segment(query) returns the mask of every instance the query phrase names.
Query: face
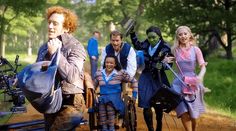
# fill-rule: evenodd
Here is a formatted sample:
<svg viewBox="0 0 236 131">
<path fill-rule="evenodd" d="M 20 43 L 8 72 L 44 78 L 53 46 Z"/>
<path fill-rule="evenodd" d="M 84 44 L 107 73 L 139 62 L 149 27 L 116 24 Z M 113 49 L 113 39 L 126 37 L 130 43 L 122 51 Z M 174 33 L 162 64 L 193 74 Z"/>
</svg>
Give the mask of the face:
<svg viewBox="0 0 236 131">
<path fill-rule="evenodd" d="M 52 14 L 48 20 L 48 38 L 51 39 L 55 38 L 60 35 L 61 35 L 66 32 L 66 31 L 63 26 L 64 21 L 64 17 L 63 14 L 59 14 L 55 13 L 53 14 Z"/>
<path fill-rule="evenodd" d="M 94 35 L 98 40 L 100 38 L 100 34 L 98 33 L 94 33 Z"/>
<path fill-rule="evenodd" d="M 116 65 L 115 63 L 115 59 L 112 57 L 107 57 L 105 62 L 106 72 L 112 72 Z"/>
<path fill-rule="evenodd" d="M 113 48 L 116 52 L 120 51 L 122 42 L 122 40 L 120 36 L 116 36 L 112 35 L 110 39 L 110 43 L 112 44 Z"/>
<path fill-rule="evenodd" d="M 159 36 L 154 32 L 150 32 L 147 34 L 148 40 L 148 42 L 153 46 L 155 46 L 159 40 Z"/>
<path fill-rule="evenodd" d="M 179 30 L 177 34 L 178 39 L 180 44 L 186 45 L 186 43 L 187 45 L 190 39 L 190 35 L 191 36 L 187 29 L 183 28 Z"/>
</svg>

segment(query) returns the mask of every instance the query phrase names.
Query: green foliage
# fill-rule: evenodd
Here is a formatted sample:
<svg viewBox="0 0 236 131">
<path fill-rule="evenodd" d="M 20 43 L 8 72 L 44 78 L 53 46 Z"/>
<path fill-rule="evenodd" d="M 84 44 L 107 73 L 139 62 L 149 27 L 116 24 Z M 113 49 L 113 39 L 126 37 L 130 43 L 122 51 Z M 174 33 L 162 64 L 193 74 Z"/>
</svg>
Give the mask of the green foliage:
<svg viewBox="0 0 236 131">
<path fill-rule="evenodd" d="M 20 60 L 24 60 L 25 64 L 28 62 L 34 62 L 36 57 L 32 58 L 21 54 L 27 50 L 27 42 L 28 38 L 31 38 L 33 44 L 40 43 L 45 40 L 46 24 L 44 20 L 45 10 L 48 6 L 59 5 L 75 10 L 79 18 L 79 27 L 75 35 L 84 45 L 87 45 L 87 40 L 91 37 L 94 30 L 99 30 L 102 34 L 102 38 L 99 44 L 105 46 L 109 41 L 109 35 L 110 31 L 109 26 L 112 21 L 117 27 L 117 29 L 121 29 L 120 23 L 124 18 L 129 17 L 135 18 L 138 26 L 136 30 L 140 39 L 143 40 L 146 38 L 145 30 L 151 25 L 155 25 L 161 28 L 165 40 L 171 43 L 173 40 L 176 28 L 180 25 L 187 25 L 191 27 L 193 33 L 199 35 L 199 43 L 204 43 L 208 38 L 209 34 L 209 30 L 216 30 L 221 34 L 228 30 L 232 35 L 232 43 L 235 43 L 236 33 L 236 4 L 227 8 L 221 3 L 226 1 L 224 0 L 144 0 L 97 0 L 95 4 L 88 4 L 81 0 L 76 4 L 70 4 L 70 0 L 0 0 L 0 23 L 6 25 L 1 27 L 0 33 L 7 34 L 7 43 L 14 43 L 13 41 L 16 35 L 18 40 L 15 46 L 9 46 L 6 48 L 8 52 L 7 57 L 15 58 L 15 54 L 20 54 Z M 229 61 L 213 57 L 209 58 L 209 64 L 207 67 L 207 71 L 205 79 L 205 85 L 213 91 L 205 96 L 206 101 L 210 106 L 218 108 L 223 108 L 229 111 L 236 112 L 236 105 L 234 102 L 236 97 L 233 93 L 235 92 L 235 77 L 236 68 L 234 68 L 236 63 L 235 60 Z M 144 8 L 143 13 L 137 17 L 137 13 L 142 2 L 143 2 Z M 36 52 L 38 45 L 34 46 L 34 53 Z M 222 52 L 216 52 L 217 56 Z M 124 40 L 130 41 L 129 37 Z M 234 55 L 236 48 L 233 48 Z M 167 72 L 170 76 L 171 72 Z M 229 2 L 236 2 L 231 0 Z M 9 52 L 15 52 L 11 54 Z"/>
<path fill-rule="evenodd" d="M 227 58 L 232 60 L 232 42 L 236 37 L 236 27 L 235 29 L 236 21 L 236 15 L 234 15 L 236 11 L 236 1 L 230 0 L 204 0 L 206 1 L 200 0 L 164 0 L 158 1 L 149 1 L 146 6 L 147 10 L 145 14 L 150 21 L 155 21 L 164 31 L 173 35 L 177 27 L 181 25 L 186 25 L 191 28 L 195 35 L 200 35 L 200 37 L 203 37 L 199 43 L 204 43 L 210 39 L 209 37 L 215 33 L 214 36 L 219 37 L 218 41 L 220 42 L 222 46 L 225 50 Z M 227 40 L 228 47 L 222 44 L 219 36 L 224 33 L 226 33 L 228 37 L 228 42 Z M 152 6 L 153 8 L 147 8 Z"/>
<path fill-rule="evenodd" d="M 225 115 L 230 116 L 236 118 L 236 102 L 235 104 L 236 98 L 235 94 L 236 90 L 236 73 L 235 75 L 236 70 L 235 66 L 236 62 L 235 60 L 233 61 L 226 60 L 221 58 L 218 58 L 214 56 L 215 57 L 209 57 L 207 61 L 208 61 L 207 69 L 206 74 L 204 78 L 204 84 L 207 88 L 211 89 L 211 92 L 205 94 L 204 97 L 206 103 L 208 107 L 209 108 Z M 170 82 L 173 81 L 174 76 L 171 71 L 166 71 L 168 78 Z M 173 66 L 173 70 L 177 70 L 176 66 Z"/>
<path fill-rule="evenodd" d="M 97 0 L 95 5 L 86 4 L 85 2 L 80 2 L 75 8 L 76 11 L 80 19 L 79 21 L 81 26 L 80 25 L 78 31 L 77 36 L 81 39 L 83 43 L 87 43 L 87 41 L 92 34 L 93 31 L 96 30 L 101 31 L 102 35 L 102 38 L 100 44 L 106 45 L 109 40 L 109 36 L 110 30 L 109 26 L 111 22 L 115 24 L 118 28 L 119 30 L 121 29 L 120 24 L 121 21 L 126 17 L 133 17 L 135 16 L 135 12 L 139 3 L 139 0 L 129 1 L 131 0 L 115 0 L 111 1 L 107 0 Z"/>
<path fill-rule="evenodd" d="M 31 64 L 36 60 L 36 56 L 34 55 L 30 57 L 25 54 L 23 54 L 19 52 L 14 52 L 7 54 L 5 58 L 14 66 L 12 67 L 15 67 L 14 63 L 15 57 L 16 59 L 16 54 L 20 55 L 19 56 L 19 64 L 20 64 L 22 65 L 18 68 L 18 72 L 23 69 L 23 68 L 29 64 Z M 4 100 L 3 90 L 0 90 L 0 110 L 4 112 L 9 112 L 11 107 L 13 106 L 13 103 L 9 102 L 3 102 Z M 1 117 L 0 121 L 0 124 L 4 124 L 12 117 L 11 115 L 13 114 L 8 114 L 10 115 L 0 116 Z M 11 99 L 11 97 L 7 95 L 6 94 L 6 98 L 7 100 Z"/>
<path fill-rule="evenodd" d="M 59 0 L 47 0 L 47 3 L 50 4 L 57 4 Z"/>
<path fill-rule="evenodd" d="M 4 11 L 3 9 L 5 9 L 5 11 L 4 14 L 1 14 L 1 20 L 4 19 L 5 19 L 6 22 L 12 22 L 10 23 L 5 23 L 9 25 L 8 29 L 8 33 L 10 33 L 15 30 L 23 30 L 26 32 L 29 30 L 33 30 L 33 32 L 37 32 L 36 31 L 35 27 L 40 25 L 39 24 L 42 22 L 42 14 L 44 7 L 43 1 L 37 2 L 39 3 L 31 2 L 26 0 L 22 2 L 14 2 L 10 0 L 8 3 L 1 3 L 0 5 L 5 8 L 2 8 L 0 11 Z M 23 37 L 25 33 L 23 33 Z M 17 35 L 21 35 L 21 32 L 20 34 Z M 24 5 L 24 6 L 22 5 L 23 3 Z"/>
<path fill-rule="evenodd" d="M 205 86 L 211 89 L 210 93 L 205 95 L 205 99 L 208 105 L 215 108 L 222 109 L 230 113 L 236 114 L 236 102 L 235 104 L 236 98 L 235 94 L 236 90 L 235 88 L 236 86 L 236 73 L 235 75 L 236 70 L 235 66 L 236 62 L 234 59 L 234 61 L 230 61 L 222 59 L 216 58 L 209 58 L 207 68 L 207 72 L 205 76 L 204 81 Z"/>
<path fill-rule="evenodd" d="M 16 55 L 19 55 L 19 64 L 21 64 L 21 67 L 20 65 L 18 71 L 20 71 L 26 66 L 29 64 L 31 64 L 35 62 L 36 60 L 36 55 L 28 56 L 27 54 L 18 52 L 17 53 L 15 52 L 11 52 L 13 53 L 8 53 L 5 58 L 13 65 L 14 65 L 14 61 L 16 57 Z"/>
<path fill-rule="evenodd" d="M 33 0 L 35 1 L 29 0 L 23 0 L 19 1 L 11 0 L 0 0 L 0 26 L 0 55 L 3 56 L 5 55 L 5 43 L 7 38 L 5 39 L 4 40 L 4 35 L 13 33 L 14 34 L 25 37 L 28 36 L 34 32 L 36 32 L 36 29 L 38 21 L 33 21 L 33 16 L 36 17 L 41 15 L 45 8 L 46 0 Z"/>
<path fill-rule="evenodd" d="M 17 20 L 12 21 L 12 22 L 9 34 L 11 34 L 12 32 L 12 34 L 24 37 L 29 37 L 33 34 L 31 33 L 36 33 L 38 32 L 37 27 L 39 27 L 43 20 L 43 18 L 41 17 L 31 17 L 29 16 L 28 18 L 21 16 L 20 15 L 17 19 Z"/>
<path fill-rule="evenodd" d="M 235 18 L 235 15 L 232 15 L 233 11 L 228 13 L 229 15 L 230 16 L 225 15 L 227 12 L 222 4 L 216 4 L 214 0 L 210 0 L 204 1 L 199 2 L 198 0 L 166 0 L 164 1 L 155 1 L 149 2 L 147 6 L 150 7 L 151 5 L 156 8 L 151 8 L 147 10 L 147 16 L 149 16 L 150 20 L 156 21 L 161 23 L 162 24 L 166 25 L 170 25 L 170 29 L 172 33 L 174 32 L 177 26 L 182 25 L 188 25 L 195 31 L 194 29 L 198 30 L 197 31 L 205 29 L 216 28 L 222 27 L 223 25 L 222 21 L 225 21 L 228 17 L 233 18 Z M 235 21 L 232 18 L 231 21 Z"/>
<path fill-rule="evenodd" d="M 26 16 L 27 15 L 37 15 L 40 11 L 41 13 L 41 9 L 44 9 L 44 6 L 46 2 L 46 0 L 33 0 L 35 1 L 29 0 L 22 0 L 18 1 L 14 0 L 1 0 L 0 2 L 0 6 L 12 8 L 12 9 L 15 13 L 16 14 L 21 13 L 19 12 L 24 12 Z"/>
</svg>

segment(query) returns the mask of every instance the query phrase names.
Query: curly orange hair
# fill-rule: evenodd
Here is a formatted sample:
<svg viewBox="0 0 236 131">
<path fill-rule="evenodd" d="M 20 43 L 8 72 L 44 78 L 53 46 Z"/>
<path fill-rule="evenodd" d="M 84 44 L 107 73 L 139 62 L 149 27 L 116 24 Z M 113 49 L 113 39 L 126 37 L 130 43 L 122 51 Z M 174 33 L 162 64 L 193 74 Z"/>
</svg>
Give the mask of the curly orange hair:
<svg viewBox="0 0 236 131">
<path fill-rule="evenodd" d="M 49 19 L 50 18 L 52 14 L 56 13 L 59 14 L 63 14 L 65 19 L 64 20 L 63 27 L 69 30 L 68 34 L 69 33 L 70 33 L 74 32 L 77 28 L 78 22 L 78 18 L 76 14 L 70 10 L 62 7 L 60 6 L 54 6 L 47 9 L 47 19 Z"/>
</svg>

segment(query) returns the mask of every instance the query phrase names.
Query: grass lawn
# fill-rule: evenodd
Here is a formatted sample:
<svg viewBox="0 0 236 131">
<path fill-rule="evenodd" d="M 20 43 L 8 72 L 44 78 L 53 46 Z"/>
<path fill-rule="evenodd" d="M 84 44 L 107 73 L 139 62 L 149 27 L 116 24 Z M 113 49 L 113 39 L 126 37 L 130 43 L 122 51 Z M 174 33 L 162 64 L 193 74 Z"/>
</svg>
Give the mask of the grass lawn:
<svg viewBox="0 0 236 131">
<path fill-rule="evenodd" d="M 227 60 L 219 58 L 213 57 L 209 57 L 211 58 L 207 58 L 208 63 L 207 67 L 207 71 L 204 80 L 204 85 L 212 90 L 210 91 L 212 92 L 205 94 L 204 98 L 206 102 L 208 108 L 215 111 L 225 115 L 230 116 L 236 119 L 236 94 L 235 96 L 236 88 L 236 60 Z M 36 59 L 36 55 L 28 56 L 23 54 L 19 54 L 20 58 L 19 59 L 19 63 L 23 65 L 18 69 L 20 70 L 25 66 L 30 63 L 34 63 Z M 16 54 L 12 53 L 13 54 L 7 54 L 6 57 L 9 61 L 13 63 L 15 58 Z M 173 78 L 172 76 L 173 76 L 169 70 L 166 74 L 169 74 L 170 80 L 171 82 Z"/>
<path fill-rule="evenodd" d="M 236 65 L 235 67 L 236 61 L 234 60 L 230 61 L 228 60 L 216 58 L 210 58 L 208 59 L 207 72 L 204 80 L 205 86 L 211 89 L 211 92 L 205 95 L 205 100 L 210 107 L 210 108 L 214 108 L 216 110 L 233 117 L 236 118 L 236 102 L 235 104 L 236 98 L 236 94 L 235 96 L 236 88 Z"/>
</svg>

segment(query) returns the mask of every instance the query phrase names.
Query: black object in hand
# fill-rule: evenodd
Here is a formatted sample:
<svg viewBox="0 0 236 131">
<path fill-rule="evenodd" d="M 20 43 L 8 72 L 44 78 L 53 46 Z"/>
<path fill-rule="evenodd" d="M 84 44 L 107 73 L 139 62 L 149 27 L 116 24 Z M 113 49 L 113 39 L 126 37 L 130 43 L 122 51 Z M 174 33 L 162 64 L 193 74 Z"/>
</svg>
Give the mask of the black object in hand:
<svg viewBox="0 0 236 131">
<path fill-rule="evenodd" d="M 128 18 L 124 19 L 121 23 L 122 27 L 125 29 L 125 33 L 124 33 L 126 37 L 132 32 L 134 32 L 134 27 L 136 23 L 134 19 L 130 18 Z"/>
</svg>

